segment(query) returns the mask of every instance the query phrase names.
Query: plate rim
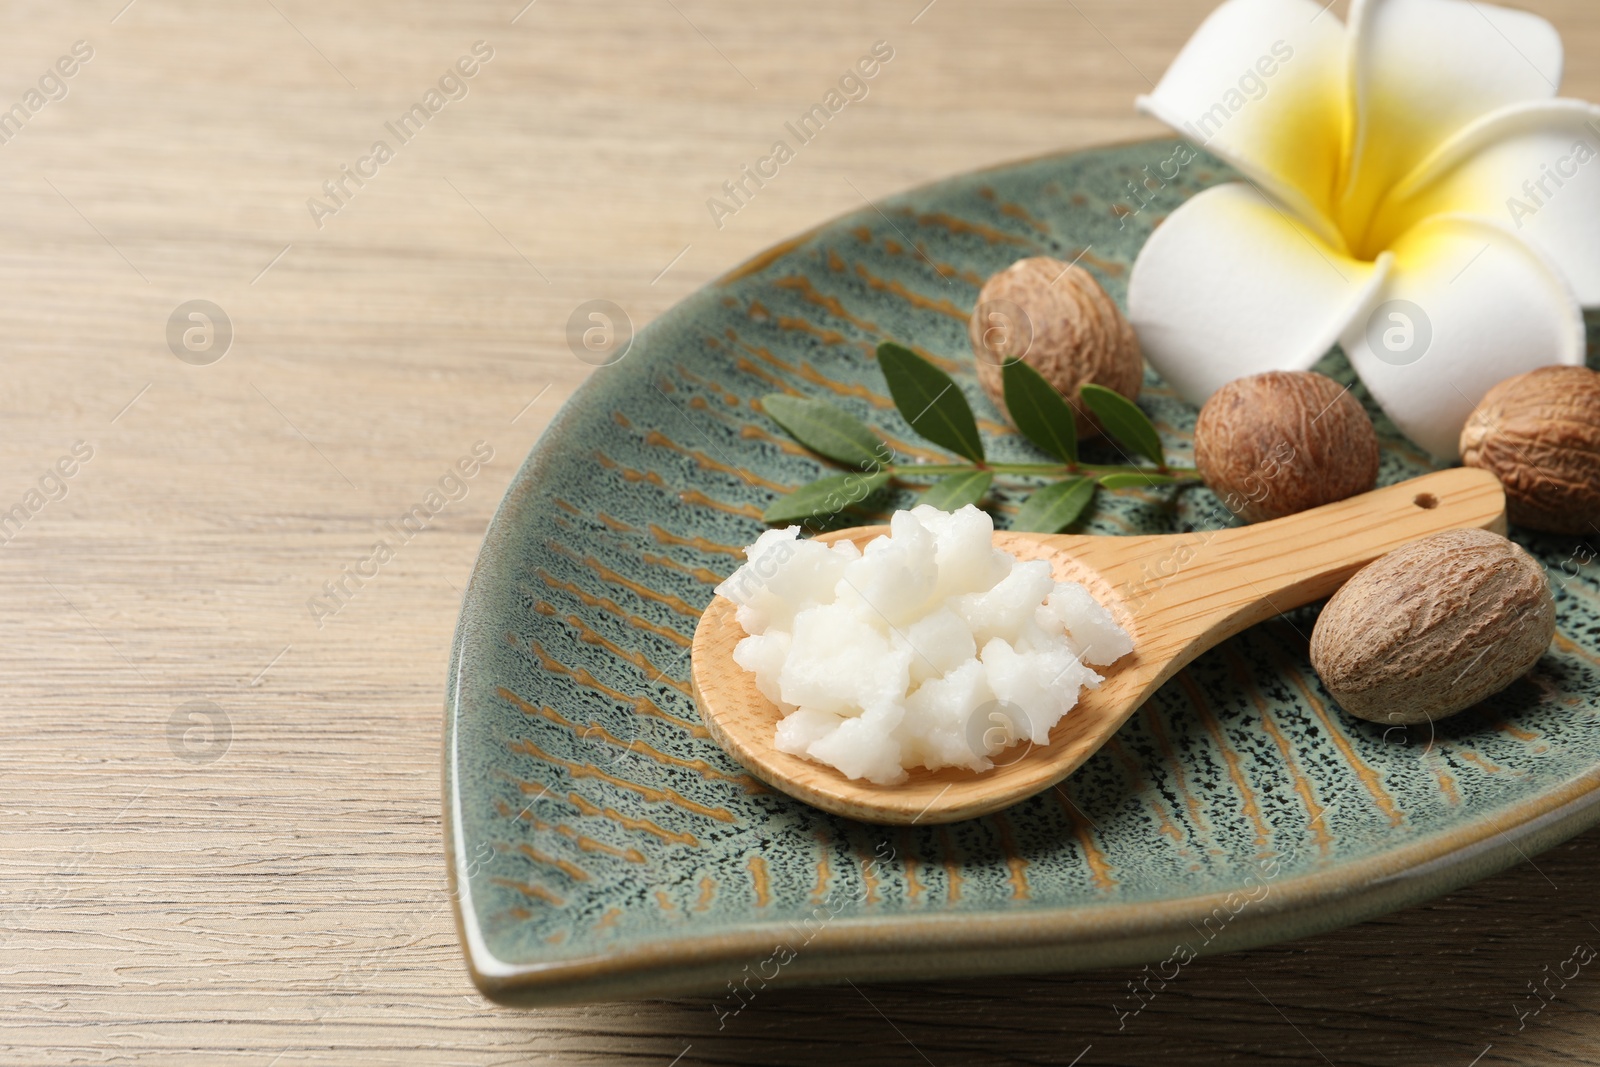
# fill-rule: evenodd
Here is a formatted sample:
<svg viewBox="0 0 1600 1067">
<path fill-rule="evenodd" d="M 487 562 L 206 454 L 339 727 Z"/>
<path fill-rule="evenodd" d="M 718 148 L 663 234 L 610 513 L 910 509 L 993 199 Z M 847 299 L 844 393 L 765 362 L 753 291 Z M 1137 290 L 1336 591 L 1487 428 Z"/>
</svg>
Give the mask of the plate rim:
<svg viewBox="0 0 1600 1067">
<path fill-rule="evenodd" d="M 441 749 L 441 819 L 452 913 L 470 979 L 485 997 L 508 1006 L 539 1007 L 655 996 L 682 996 L 717 989 L 741 965 L 764 959 L 785 927 L 765 919 L 738 929 L 657 939 L 610 951 L 536 963 L 511 963 L 495 957 L 476 919 L 461 833 L 462 801 L 456 770 L 468 610 L 500 553 L 496 534 L 525 481 L 533 476 L 548 439 L 581 405 L 591 374 L 557 410 L 513 476 L 486 529 L 466 587 L 452 642 Z M 956 960 L 971 974 L 1070 971 L 1154 961 L 1151 946 L 1179 943 L 1239 891 L 1229 890 L 1152 901 L 1032 908 L 1014 913 L 935 912 L 834 919 L 813 934 L 802 954 L 770 986 L 845 980 L 844 967 L 876 969 L 874 977 L 907 976 L 920 961 Z M 1501 812 L 1479 815 L 1457 828 L 1390 850 L 1274 883 L 1259 905 L 1239 910 L 1219 937 L 1196 954 L 1211 955 L 1322 933 L 1419 903 L 1507 869 L 1533 852 L 1542 852 L 1600 823 L 1600 770 L 1600 766 Z M 719 289 L 757 273 L 867 208 L 842 212 L 748 257 L 668 308 L 643 329 L 649 329 L 698 293 Z M 1171 137 L 1140 137 L 1036 154 L 943 176 L 888 195 L 914 194 L 957 180 L 1043 161 L 1178 140 Z M 719 979 L 693 977 L 715 967 Z"/>
<path fill-rule="evenodd" d="M 1293 938 L 1325 932 L 1426 900 L 1507 868 L 1527 856 L 1521 842 L 1536 841 L 1531 850 L 1539 853 L 1600 822 L 1600 767 L 1586 775 L 1510 809 L 1505 828 L 1486 815 L 1454 831 L 1274 884 L 1255 909 L 1240 909 L 1223 933 L 1226 943 L 1197 953 L 1207 955 L 1277 942 L 1288 929 Z M 1185 942 L 1195 927 L 1239 895 L 1233 890 L 1155 901 L 1039 908 L 1013 914 L 933 912 L 833 920 L 806 943 L 805 968 L 790 968 L 789 985 L 824 979 L 839 967 L 872 955 L 892 959 L 891 971 L 904 972 L 909 958 L 987 954 L 1009 948 L 1048 954 L 1075 948 L 1088 949 L 1079 959 L 1057 959 L 1032 970 L 1078 970 L 1151 961 L 1147 946 Z M 451 895 L 469 973 L 475 986 L 488 998 L 511 1006 L 530 1007 L 703 992 L 718 988 L 720 981 L 682 981 L 687 969 L 715 967 L 734 978 L 740 964 L 763 959 L 786 928 L 772 920 L 734 931 L 661 939 L 609 952 L 531 964 L 507 963 L 492 954 L 472 912 L 469 880 L 462 876 L 468 861 L 455 822 L 461 796 L 456 790 L 445 797 L 450 814 L 444 821 Z M 446 752 L 454 752 L 459 703 L 453 700 Z"/>
</svg>

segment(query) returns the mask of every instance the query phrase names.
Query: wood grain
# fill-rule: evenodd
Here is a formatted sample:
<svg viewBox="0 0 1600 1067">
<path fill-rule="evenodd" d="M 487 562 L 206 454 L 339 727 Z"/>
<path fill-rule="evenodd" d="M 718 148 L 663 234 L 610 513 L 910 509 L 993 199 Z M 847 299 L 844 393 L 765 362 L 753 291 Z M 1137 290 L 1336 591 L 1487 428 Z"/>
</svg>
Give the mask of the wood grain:
<svg viewBox="0 0 1600 1067">
<path fill-rule="evenodd" d="M 1016 157 L 1159 132 L 1130 109 L 1209 8 L 1212 0 L 874 0 L 755 5 L 723 0 L 571 0 L 369 3 L 19 0 L 0 11 L 0 107 L 19 101 L 81 39 L 94 55 L 0 150 L 0 510 L 30 509 L 0 551 L 0 674 L 9 705 L 0 766 L 0 1064 L 706 1064 L 1253 1063 L 1423 1064 L 1588 1063 L 1600 1056 L 1600 979 L 1586 969 L 1520 1029 L 1514 1010 L 1595 931 L 1600 833 L 1435 904 L 1328 937 L 1192 964 L 1136 1016 L 1127 973 L 768 993 L 721 1027 L 707 1002 L 644 1003 L 527 1013 L 489 1007 L 467 983 L 447 908 L 439 826 L 438 739 L 447 650 L 463 581 L 499 493 L 553 411 L 590 370 L 566 347 L 566 320 L 582 300 L 613 299 L 640 325 L 721 272 L 793 232 L 906 186 Z M 850 110 L 718 230 L 704 203 L 880 38 L 897 54 Z M 495 50 L 467 86 L 318 228 L 306 205 L 481 39 Z M 419 535 L 318 619 L 307 602 L 367 557 L 382 525 L 411 509 L 481 440 L 495 456 Z M 1565 33 L 1569 94 L 1600 100 L 1600 15 L 1587 0 L 1529 0 Z M 209 367 L 175 359 L 165 333 L 174 308 L 196 298 L 220 304 L 235 327 L 230 351 Z M 94 450 L 69 479 L 40 481 L 79 440 Z"/>
</svg>

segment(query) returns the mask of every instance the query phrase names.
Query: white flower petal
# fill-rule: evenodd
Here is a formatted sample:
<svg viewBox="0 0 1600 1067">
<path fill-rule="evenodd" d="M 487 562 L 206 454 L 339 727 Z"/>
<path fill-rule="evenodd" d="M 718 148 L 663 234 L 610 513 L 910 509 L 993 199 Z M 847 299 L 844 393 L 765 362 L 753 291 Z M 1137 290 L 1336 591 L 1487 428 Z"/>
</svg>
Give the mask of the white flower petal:
<svg viewBox="0 0 1600 1067">
<path fill-rule="evenodd" d="M 1345 33 L 1339 21 L 1311 0 L 1227 0 L 1208 17 L 1173 62 L 1154 91 L 1138 101 L 1139 108 L 1224 159 L 1307 220 L 1331 217 L 1332 196 L 1343 153 L 1342 136 L 1347 97 L 1345 82 Z M 1339 239 L 1328 225 L 1323 234 L 1334 245 Z"/>
<path fill-rule="evenodd" d="M 1431 214 L 1474 214 L 1510 226 L 1519 237 L 1543 253 L 1562 271 L 1583 307 L 1600 306 L 1600 108 L 1582 101 L 1560 100 L 1513 106 L 1491 114 L 1458 135 L 1391 192 L 1373 225 L 1374 242 L 1384 244 Z"/>
<path fill-rule="evenodd" d="M 1582 365 L 1586 352 L 1581 309 L 1558 269 L 1506 227 L 1479 218 L 1443 215 L 1428 218 L 1393 244 L 1394 266 L 1374 311 L 1351 322 L 1342 341 L 1353 366 L 1378 403 L 1405 435 L 1438 458 L 1453 461 L 1464 421 L 1490 387 L 1505 379 L 1549 363 Z"/>
<path fill-rule="evenodd" d="M 1559 34 L 1545 19 L 1528 13 L 1465 0 L 1354 0 L 1350 15 L 1349 35 L 1353 133 L 1344 180 L 1344 195 L 1335 215 L 1358 255 L 1371 252 L 1361 233 L 1384 194 L 1456 133 L 1486 113 L 1513 104 L 1552 98 L 1557 93 L 1564 59 Z"/>
<path fill-rule="evenodd" d="M 1148 361 L 1184 398 L 1198 405 L 1231 379 L 1272 369 L 1308 369 L 1332 347 L 1351 320 L 1365 312 L 1388 271 L 1389 257 L 1365 264 L 1342 255 L 1247 184 L 1226 184 L 1204 191 L 1185 203 L 1154 231 L 1134 265 L 1129 285 L 1129 315 Z"/>
</svg>

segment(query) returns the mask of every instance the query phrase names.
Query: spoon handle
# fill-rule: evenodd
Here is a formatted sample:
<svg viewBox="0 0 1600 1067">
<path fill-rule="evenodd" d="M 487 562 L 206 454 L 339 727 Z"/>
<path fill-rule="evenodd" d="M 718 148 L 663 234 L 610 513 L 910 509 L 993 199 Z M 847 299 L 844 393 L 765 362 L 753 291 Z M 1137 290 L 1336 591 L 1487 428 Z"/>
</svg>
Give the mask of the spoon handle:
<svg viewBox="0 0 1600 1067">
<path fill-rule="evenodd" d="M 1486 471 L 1459 467 L 1427 475 L 1329 505 L 1252 526 L 1151 539 L 1081 538 L 1070 549 L 1116 585 L 1143 632 L 1154 635 L 1174 661 L 1157 684 L 1207 649 L 1257 623 L 1332 594 L 1361 567 L 1407 543 L 1445 530 L 1474 527 L 1505 533 L 1505 496 L 1497 477 Z M 1120 554 L 1115 543 L 1122 540 L 1126 547 Z"/>
</svg>

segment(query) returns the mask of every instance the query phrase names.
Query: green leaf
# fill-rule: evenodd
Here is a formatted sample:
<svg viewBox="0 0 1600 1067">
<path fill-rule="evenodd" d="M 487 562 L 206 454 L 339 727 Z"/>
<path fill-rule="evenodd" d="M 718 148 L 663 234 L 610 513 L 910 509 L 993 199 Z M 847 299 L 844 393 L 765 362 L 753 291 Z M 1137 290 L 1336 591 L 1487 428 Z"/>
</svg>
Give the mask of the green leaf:
<svg viewBox="0 0 1600 1067">
<path fill-rule="evenodd" d="M 992 472 L 974 470 L 947 476 L 935 484 L 922 494 L 919 503 L 931 506 L 947 512 L 953 512 L 969 504 L 976 504 L 989 489 L 994 477 Z"/>
<path fill-rule="evenodd" d="M 886 342 L 878 346 L 878 359 L 894 402 L 915 431 L 928 440 L 977 463 L 984 462 L 984 451 L 973 414 L 963 394 L 948 375 L 921 357 L 901 346 Z"/>
<path fill-rule="evenodd" d="M 1123 473 L 1106 475 L 1099 478 L 1101 487 L 1110 490 L 1116 490 L 1130 488 L 1146 488 L 1172 485 L 1178 483 L 1178 478 L 1171 476 L 1152 472 L 1150 473 Z"/>
<path fill-rule="evenodd" d="M 1026 532 L 1057 533 L 1074 523 L 1095 496 L 1096 484 L 1093 480 L 1080 477 L 1064 480 L 1035 491 L 1026 501 L 1012 524 L 1012 529 Z"/>
<path fill-rule="evenodd" d="M 1024 436 L 1039 448 L 1069 464 L 1077 463 L 1077 436 L 1073 411 L 1066 399 L 1034 368 L 1020 359 L 1003 365 L 1002 374 L 1005 403 L 1013 421 Z"/>
<path fill-rule="evenodd" d="M 1081 397 L 1111 437 L 1124 446 L 1149 459 L 1159 466 L 1165 466 L 1165 460 L 1158 432 L 1149 419 L 1138 406 L 1117 392 L 1098 385 L 1087 384 L 1081 387 Z"/>
<path fill-rule="evenodd" d="M 796 523 L 815 518 L 833 515 L 866 498 L 886 484 L 891 476 L 889 472 L 881 471 L 876 473 L 851 473 L 824 477 L 782 497 L 769 506 L 763 514 L 763 520 L 770 524 Z"/>
<path fill-rule="evenodd" d="M 783 394 L 771 394 L 761 398 L 762 409 L 795 439 L 817 454 L 850 466 L 868 468 L 884 465 L 892 456 L 888 446 L 867 426 L 848 413 L 823 400 L 796 397 Z"/>
</svg>

